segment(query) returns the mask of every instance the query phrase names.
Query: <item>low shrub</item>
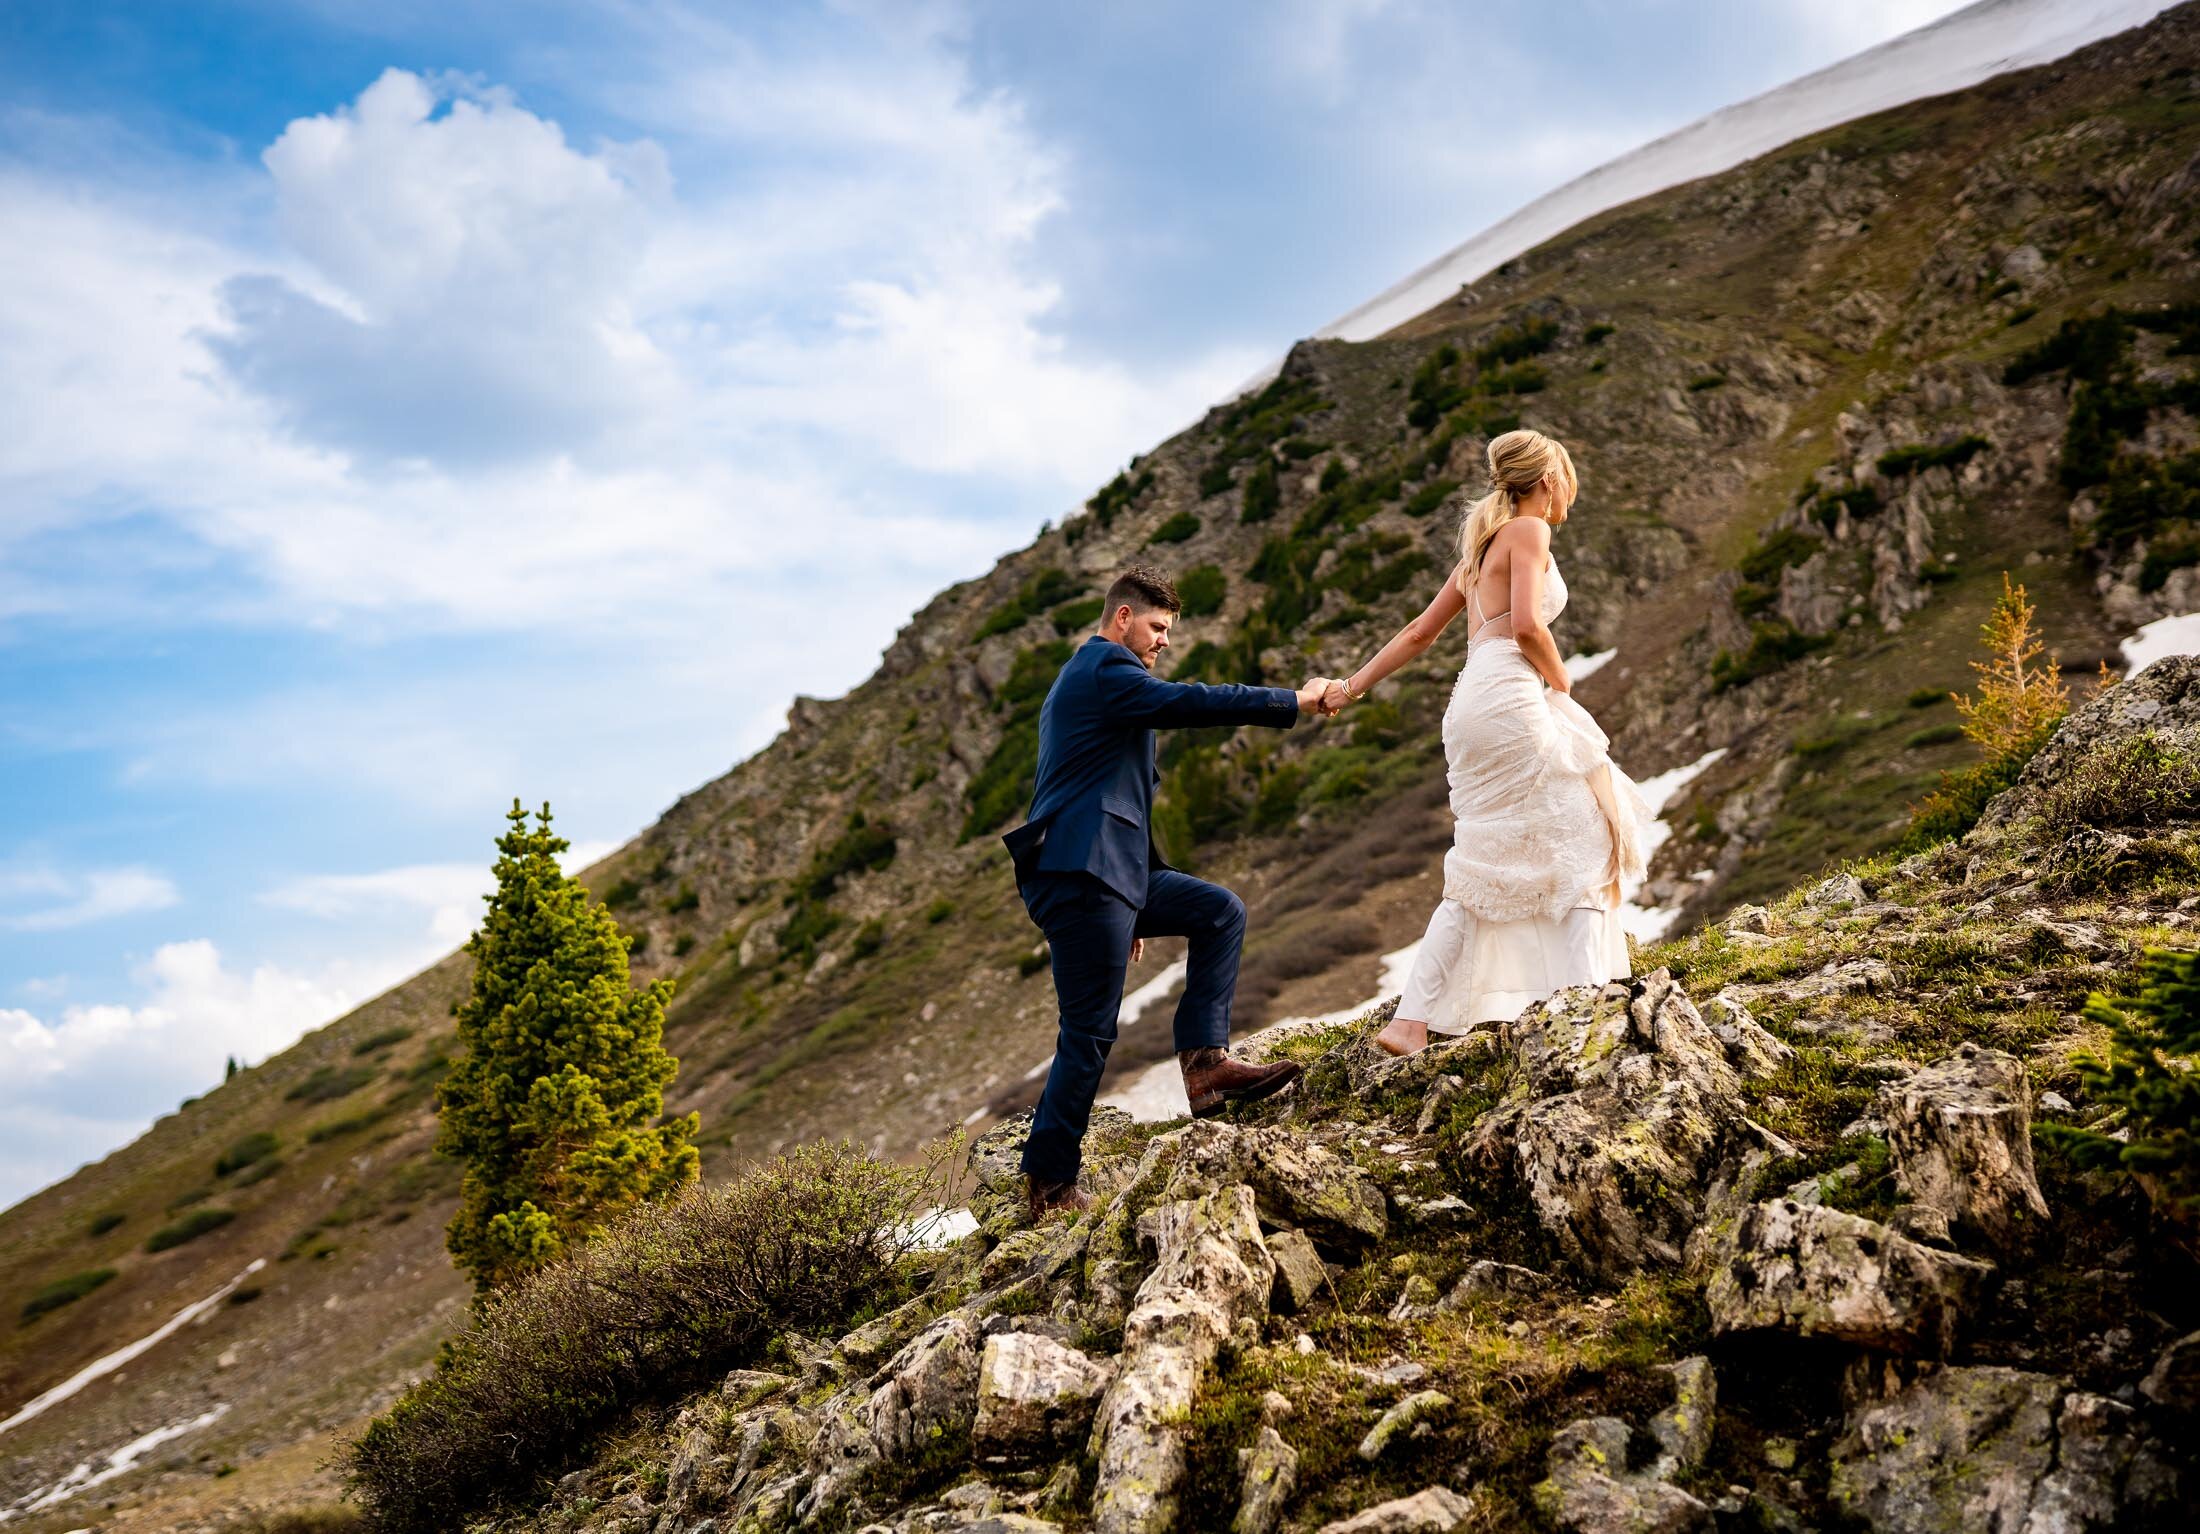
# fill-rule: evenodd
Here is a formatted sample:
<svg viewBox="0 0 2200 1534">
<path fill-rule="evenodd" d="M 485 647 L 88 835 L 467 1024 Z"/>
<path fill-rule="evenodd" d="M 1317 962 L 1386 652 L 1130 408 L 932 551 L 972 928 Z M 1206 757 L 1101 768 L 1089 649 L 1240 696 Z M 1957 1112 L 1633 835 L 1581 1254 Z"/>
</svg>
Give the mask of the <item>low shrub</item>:
<svg viewBox="0 0 2200 1534">
<path fill-rule="evenodd" d="M 1952 695 L 1948 689 L 1936 687 L 1924 687 L 1912 691 L 1905 698 L 1906 706 L 1915 709 L 1929 707 L 1949 700 Z"/>
<path fill-rule="evenodd" d="M 372 1065 L 341 1067 L 325 1065 L 317 1068 L 285 1094 L 286 1100 L 319 1103 L 332 1101 L 352 1093 L 375 1079 L 379 1071 Z"/>
<path fill-rule="evenodd" d="M 355 1056 L 367 1055 L 388 1048 L 413 1036 L 415 1030 L 407 1026 L 396 1026 L 380 1030 L 364 1038 L 354 1045 L 353 1052 Z"/>
<path fill-rule="evenodd" d="M 1919 472 L 1938 467 L 1959 467 L 1991 444 L 1983 436 L 1968 434 L 1952 442 L 1943 444 L 1916 444 L 1895 449 L 1878 457 L 1877 468 L 1882 475 L 1890 478 Z"/>
<path fill-rule="evenodd" d="M 1831 636 L 1808 636 L 1781 621 L 1760 621 L 1753 624 L 1751 643 L 1739 655 L 1722 649 L 1712 659 L 1711 672 L 1715 692 L 1726 690 L 1777 670 L 1802 656 L 1831 643 Z"/>
<path fill-rule="evenodd" d="M 2090 826 L 2147 829 L 2173 821 L 2200 818 L 2200 761 L 2147 733 L 2125 740 L 2098 747 L 2081 758 L 2043 797 L 2039 812 L 2052 830 L 2059 833 Z"/>
<path fill-rule="evenodd" d="M 1906 748 L 1917 749 L 1946 744 L 1964 738 L 1961 726 L 1954 724 L 1942 724 L 1917 731 L 1907 736 L 1903 743 Z"/>
<path fill-rule="evenodd" d="M 369 1128 L 387 1115 L 387 1108 L 376 1107 L 312 1126 L 307 1135 L 308 1143 L 318 1144 Z"/>
<path fill-rule="evenodd" d="M 816 853 L 800 878 L 800 889 L 810 900 L 826 900 L 844 879 L 860 873 L 878 870 L 892 864 L 898 852 L 898 839 L 890 826 L 869 822 L 861 812 L 854 813 L 840 836 Z"/>
<path fill-rule="evenodd" d="M 1176 583 L 1184 617 L 1191 618 L 1209 615 L 1221 610 L 1227 590 L 1226 578 L 1218 565 L 1204 564 L 1192 568 L 1179 577 Z"/>
<path fill-rule="evenodd" d="M 1708 373 L 1692 378 L 1686 386 L 1690 392 L 1702 392 L 1722 387 L 1727 380 L 1723 374 Z"/>
<path fill-rule="evenodd" d="M 1081 630 L 1093 628 L 1097 623 L 1105 604 L 1103 597 L 1090 597 L 1058 606 L 1050 612 L 1049 618 L 1057 633 L 1065 635 Z"/>
<path fill-rule="evenodd" d="M 193 1210 L 182 1218 L 155 1230 L 144 1243 L 144 1251 L 157 1253 L 189 1242 L 232 1221 L 236 1211 L 218 1207 L 206 1207 Z"/>
<path fill-rule="evenodd" d="M 27 1325 L 45 1314 L 74 1302 L 112 1280 L 118 1274 L 114 1268 L 100 1268 L 76 1273 L 49 1283 L 34 1292 L 21 1308 L 19 1324 Z"/>
<path fill-rule="evenodd" d="M 1610 323 L 1598 322 L 1587 327 L 1583 334 L 1583 343 L 1593 346 L 1598 345 L 1610 335 L 1615 333 L 1616 327 Z"/>
<path fill-rule="evenodd" d="M 104 1235 L 126 1222 L 127 1214 L 117 1211 L 109 1211 L 96 1216 L 87 1226 L 87 1235 L 94 1238 Z"/>
<path fill-rule="evenodd" d="M 243 1137 L 227 1148 L 215 1162 L 214 1171 L 218 1178 L 241 1170 L 274 1154 L 280 1143 L 279 1136 L 271 1131 L 259 1131 Z"/>
<path fill-rule="evenodd" d="M 1280 505 L 1281 497 L 1278 477 L 1273 459 L 1263 458 L 1248 475 L 1244 486 L 1240 518 L 1241 523 L 1252 524 L 1270 520 Z"/>
<path fill-rule="evenodd" d="M 1148 539 L 1149 544 L 1170 544 L 1186 541 L 1198 533 L 1201 527 L 1201 522 L 1198 516 L 1189 511 L 1175 513 L 1159 525 Z"/>
<path fill-rule="evenodd" d="M 942 896 L 930 903 L 923 912 L 923 919 L 929 925 L 936 925 L 949 919 L 955 912 L 955 904 L 950 898 Z"/>
<path fill-rule="evenodd" d="M 349 1491 L 373 1528 L 400 1534 L 465 1527 L 473 1515 L 553 1474 L 639 1404 L 676 1398 L 761 1355 L 774 1337 L 786 1330 L 835 1331 L 860 1308 L 893 1293 L 920 1214 L 944 1203 L 951 1145 L 917 1168 L 890 1165 L 843 1144 L 810 1146 L 753 1169 L 733 1183 L 638 1208 L 583 1247 L 485 1299 L 472 1325 L 447 1342 L 435 1374 L 413 1385 L 342 1452 Z"/>
</svg>

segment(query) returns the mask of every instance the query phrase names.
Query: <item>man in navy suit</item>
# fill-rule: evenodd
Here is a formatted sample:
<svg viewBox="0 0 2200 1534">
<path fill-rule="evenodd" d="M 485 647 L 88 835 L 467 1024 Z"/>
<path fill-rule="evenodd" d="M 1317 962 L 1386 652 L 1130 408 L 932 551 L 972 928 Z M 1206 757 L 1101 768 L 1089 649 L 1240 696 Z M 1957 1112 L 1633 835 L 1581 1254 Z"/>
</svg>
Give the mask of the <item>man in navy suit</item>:
<svg viewBox="0 0 2200 1534">
<path fill-rule="evenodd" d="M 1293 1062 L 1251 1067 L 1229 1057 L 1230 1016 L 1245 923 L 1244 905 L 1231 891 L 1168 867 L 1152 844 L 1149 824 L 1157 781 L 1153 729 L 1253 725 L 1290 729 L 1304 712 L 1325 712 L 1326 682 L 1313 678 L 1302 689 L 1169 682 L 1151 674 L 1181 607 L 1172 582 L 1157 570 L 1136 566 L 1120 574 L 1107 593 L 1099 626 L 1065 665 L 1041 707 L 1036 785 L 1026 824 L 1005 835 L 1026 909 L 1048 938 L 1060 1013 L 1058 1044 L 1021 1158 L 1033 1219 L 1056 1207 L 1084 1208 L 1091 1199 L 1077 1188 L 1083 1136 L 1115 1032 L 1125 973 L 1150 936 L 1188 937 L 1188 981 L 1175 1015 L 1175 1044 L 1194 1116 L 1218 1114 L 1229 1101 L 1265 1098 L 1297 1077 Z"/>
</svg>

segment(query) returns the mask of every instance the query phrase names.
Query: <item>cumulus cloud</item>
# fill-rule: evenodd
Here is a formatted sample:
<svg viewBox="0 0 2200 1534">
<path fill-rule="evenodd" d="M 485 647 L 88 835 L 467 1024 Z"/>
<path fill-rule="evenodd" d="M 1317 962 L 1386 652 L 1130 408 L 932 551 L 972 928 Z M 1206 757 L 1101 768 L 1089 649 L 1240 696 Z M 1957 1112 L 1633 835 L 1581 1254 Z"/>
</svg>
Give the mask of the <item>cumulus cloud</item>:
<svg viewBox="0 0 2200 1534">
<path fill-rule="evenodd" d="M 231 969 L 211 941 L 199 939 L 163 944 L 136 972 L 145 997 L 139 1004 L 74 1004 L 46 1017 L 21 1008 L 0 1009 L 0 1203 L 9 1203 L 57 1175 L 124 1142 L 186 1093 L 220 1082 L 226 1057 L 260 1058 L 353 1004 L 380 978 L 346 962 L 307 974 L 262 964 L 245 971 Z"/>
<path fill-rule="evenodd" d="M 67 873 L 45 867 L 0 870 L 0 905 L 32 900 L 32 909 L 0 912 L 0 928 L 24 932 L 52 932 L 176 905 L 179 897 L 173 882 L 164 875 L 144 867 L 132 866 Z"/>
<path fill-rule="evenodd" d="M 520 107 L 508 91 L 389 69 L 345 108 L 292 122 L 264 154 L 284 239 L 328 289 L 322 297 L 275 275 L 241 275 L 222 285 L 230 328 L 211 341 L 218 357 L 308 440 L 375 458 L 413 458 L 460 466 L 532 455 L 573 454 L 651 414 L 673 387 L 664 359 L 632 320 L 632 300 L 649 224 L 647 204 L 670 191 L 662 154 L 651 145 L 608 146 L 594 155 L 570 148 L 558 126 Z"/>
</svg>

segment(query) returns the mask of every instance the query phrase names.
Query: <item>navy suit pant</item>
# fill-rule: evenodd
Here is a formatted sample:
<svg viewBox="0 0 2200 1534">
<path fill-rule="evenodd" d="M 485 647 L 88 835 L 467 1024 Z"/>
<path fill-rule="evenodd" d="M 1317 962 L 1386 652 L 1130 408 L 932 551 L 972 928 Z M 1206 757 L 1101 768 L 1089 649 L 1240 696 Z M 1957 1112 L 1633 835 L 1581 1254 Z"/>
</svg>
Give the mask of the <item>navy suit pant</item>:
<svg viewBox="0 0 2200 1534">
<path fill-rule="evenodd" d="M 1033 873 L 1019 886 L 1029 912 L 1047 936 L 1060 1011 L 1057 1047 L 1021 1158 L 1026 1173 L 1044 1182 L 1073 1181 L 1081 1168 L 1081 1144 L 1112 1045 L 1133 938 L 1183 936 L 1189 939 L 1187 984 L 1174 1018 L 1176 1050 L 1227 1046 L 1245 924 L 1244 905 L 1232 891 L 1175 870 L 1161 868 L 1150 875 L 1146 905 L 1139 911 L 1091 875 Z"/>
</svg>

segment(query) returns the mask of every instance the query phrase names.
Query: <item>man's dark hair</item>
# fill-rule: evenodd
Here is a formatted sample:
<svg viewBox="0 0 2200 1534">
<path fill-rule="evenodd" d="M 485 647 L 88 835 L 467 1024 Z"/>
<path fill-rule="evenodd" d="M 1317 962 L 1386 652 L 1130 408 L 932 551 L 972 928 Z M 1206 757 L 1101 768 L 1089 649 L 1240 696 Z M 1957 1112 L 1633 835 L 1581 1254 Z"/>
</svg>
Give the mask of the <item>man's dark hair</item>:
<svg viewBox="0 0 2200 1534">
<path fill-rule="evenodd" d="M 1106 591 L 1100 620 L 1105 624 L 1119 607 L 1129 605 L 1135 614 L 1160 610 L 1181 613 L 1181 602 L 1173 582 L 1161 571 L 1151 566 L 1135 565 L 1123 570 Z"/>
</svg>

